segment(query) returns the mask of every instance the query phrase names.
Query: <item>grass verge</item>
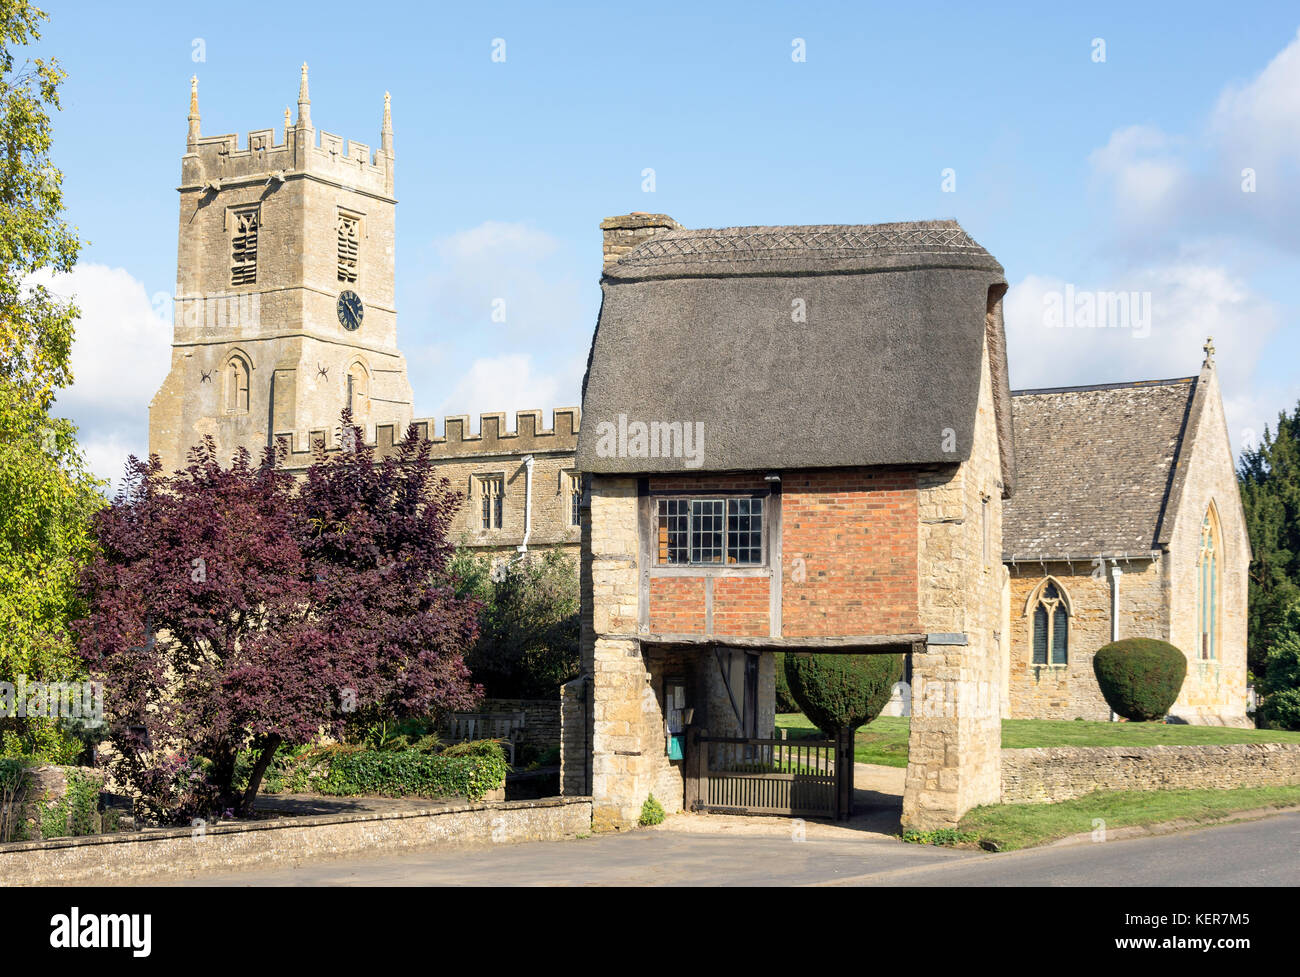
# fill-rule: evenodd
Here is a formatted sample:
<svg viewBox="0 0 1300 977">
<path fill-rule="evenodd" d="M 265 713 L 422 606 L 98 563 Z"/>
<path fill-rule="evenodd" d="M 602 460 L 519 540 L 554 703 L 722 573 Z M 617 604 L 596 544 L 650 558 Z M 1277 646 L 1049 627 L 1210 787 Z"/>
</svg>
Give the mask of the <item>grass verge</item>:
<svg viewBox="0 0 1300 977">
<path fill-rule="evenodd" d="M 1184 820 L 1194 822 L 1212 821 L 1242 811 L 1300 805 L 1300 785 L 1292 786 L 1222 789 L 1098 792 L 1054 804 L 997 804 L 972 809 L 961 821 L 956 832 L 966 843 L 994 850 L 1003 851 L 1039 845 L 1076 834 Z"/>
</svg>

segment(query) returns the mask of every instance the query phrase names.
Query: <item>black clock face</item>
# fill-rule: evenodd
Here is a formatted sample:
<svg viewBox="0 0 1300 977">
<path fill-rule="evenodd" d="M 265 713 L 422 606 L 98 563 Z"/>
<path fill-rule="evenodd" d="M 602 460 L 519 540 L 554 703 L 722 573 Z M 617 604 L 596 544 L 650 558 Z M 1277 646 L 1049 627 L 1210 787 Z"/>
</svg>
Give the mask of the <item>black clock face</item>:
<svg viewBox="0 0 1300 977">
<path fill-rule="evenodd" d="M 357 293 L 351 290 L 344 290 L 339 296 L 337 303 L 337 313 L 340 324 L 349 331 L 355 331 L 361 326 L 364 312 L 363 304 Z"/>
</svg>

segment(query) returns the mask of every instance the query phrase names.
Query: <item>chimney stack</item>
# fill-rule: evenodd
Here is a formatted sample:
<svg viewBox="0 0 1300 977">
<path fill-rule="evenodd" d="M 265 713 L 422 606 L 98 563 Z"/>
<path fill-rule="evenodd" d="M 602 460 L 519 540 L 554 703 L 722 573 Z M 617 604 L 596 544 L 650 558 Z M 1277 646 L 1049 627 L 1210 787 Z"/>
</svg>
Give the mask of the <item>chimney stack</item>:
<svg viewBox="0 0 1300 977">
<path fill-rule="evenodd" d="M 619 258 L 650 238 L 669 230 L 682 229 L 681 225 L 665 214 L 652 214 L 641 212 L 635 212 L 625 215 L 608 217 L 599 224 L 603 234 L 603 271 L 607 271 Z"/>
</svg>

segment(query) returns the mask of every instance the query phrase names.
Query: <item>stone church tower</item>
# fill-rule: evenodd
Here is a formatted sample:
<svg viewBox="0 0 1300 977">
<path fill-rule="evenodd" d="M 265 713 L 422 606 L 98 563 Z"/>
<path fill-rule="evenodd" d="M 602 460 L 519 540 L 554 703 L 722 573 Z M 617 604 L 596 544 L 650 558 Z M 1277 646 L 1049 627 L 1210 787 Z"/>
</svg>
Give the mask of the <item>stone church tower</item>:
<svg viewBox="0 0 1300 977">
<path fill-rule="evenodd" d="M 150 405 L 150 452 L 158 454 L 167 472 L 184 466 L 188 449 L 206 435 L 214 437 L 224 464 L 242 445 L 256 458 L 279 434 L 291 437 L 294 450 L 308 450 L 312 432 L 327 432 L 331 443 L 338 439 L 340 412 L 348 405 L 371 443 L 378 424 L 403 433 L 411 420 L 412 396 L 404 358 L 397 347 L 394 287 L 394 158 L 390 109 L 386 94 L 379 150 L 320 130 L 312 126 L 306 64 L 302 67 L 296 123 L 286 107 L 282 142 L 270 128 L 251 132 L 242 150 L 235 134 L 201 137 L 196 80 L 192 80 L 187 147 L 182 161 L 177 274 L 171 370 Z"/>
</svg>

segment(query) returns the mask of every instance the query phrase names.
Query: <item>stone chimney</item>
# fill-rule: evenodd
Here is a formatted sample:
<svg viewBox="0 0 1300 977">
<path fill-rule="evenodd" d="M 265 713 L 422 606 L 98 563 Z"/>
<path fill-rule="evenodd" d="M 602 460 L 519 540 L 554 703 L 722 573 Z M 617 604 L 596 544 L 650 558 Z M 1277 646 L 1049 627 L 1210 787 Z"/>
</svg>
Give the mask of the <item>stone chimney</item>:
<svg viewBox="0 0 1300 977">
<path fill-rule="evenodd" d="M 601 222 L 600 227 L 603 232 L 603 271 L 607 271 L 619 258 L 653 236 L 669 230 L 682 229 L 681 225 L 667 215 L 634 212 L 626 215 L 608 217 Z"/>
</svg>

